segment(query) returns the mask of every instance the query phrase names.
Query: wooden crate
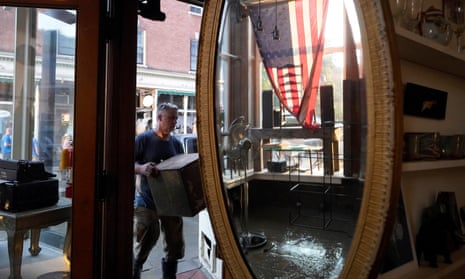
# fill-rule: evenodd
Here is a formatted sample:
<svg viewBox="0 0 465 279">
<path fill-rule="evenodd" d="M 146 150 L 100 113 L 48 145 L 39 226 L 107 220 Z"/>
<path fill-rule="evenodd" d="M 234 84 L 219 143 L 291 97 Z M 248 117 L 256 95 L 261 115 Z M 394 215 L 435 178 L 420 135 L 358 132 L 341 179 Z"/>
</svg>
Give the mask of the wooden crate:
<svg viewBox="0 0 465 279">
<path fill-rule="evenodd" d="M 192 217 L 199 213 L 205 206 L 203 191 L 202 187 L 198 153 L 190 153 L 177 155 L 156 165 L 159 171 L 158 177 L 149 177 L 149 184 L 157 209 L 159 215 L 164 216 L 179 216 Z"/>
</svg>

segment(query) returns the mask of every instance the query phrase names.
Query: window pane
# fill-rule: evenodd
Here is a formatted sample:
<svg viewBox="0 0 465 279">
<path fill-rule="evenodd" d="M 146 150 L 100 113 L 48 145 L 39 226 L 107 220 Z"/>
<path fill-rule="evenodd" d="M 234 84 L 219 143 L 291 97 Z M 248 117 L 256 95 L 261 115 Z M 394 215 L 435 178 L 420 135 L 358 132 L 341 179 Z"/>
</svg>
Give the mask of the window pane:
<svg viewBox="0 0 465 279">
<path fill-rule="evenodd" d="M 192 133 L 196 134 L 196 113 L 194 112 L 188 112 L 187 115 L 187 133 Z"/>
<path fill-rule="evenodd" d="M 179 109 L 183 109 L 183 95 L 179 95 L 163 94 L 159 94 L 158 99 L 158 104 L 166 102 L 169 102 L 175 104 Z"/>
<path fill-rule="evenodd" d="M 138 30 L 137 35 L 137 64 L 144 64 L 144 31 L 142 30 Z"/>
<path fill-rule="evenodd" d="M 41 207 L 55 205 L 56 199 L 48 199 L 56 194 L 54 186 L 58 185 L 59 204 L 70 210 L 71 199 L 67 191 L 72 183 L 72 155 L 72 150 L 74 119 L 76 28 L 76 12 L 71 10 L 23 8 L 0 6 L 0 138 L 5 136 L 3 142 L 11 142 L 11 146 L 0 145 L 2 159 L 42 161 L 47 172 L 56 176 L 41 182 L 41 191 L 31 198 L 37 199 L 27 205 L 26 209 L 36 209 L 40 203 Z M 65 246 L 66 224 L 67 219 L 59 220 L 62 224 L 41 229 L 39 244 L 46 244 L 54 248 L 54 252 L 42 248 L 40 255 L 32 262 L 23 256 L 22 265 L 15 265 L 20 259 L 12 258 L 12 266 L 20 266 L 21 270 L 9 270 L 9 257 L 0 257 L 0 278 L 7 278 L 11 275 L 21 273 L 23 278 L 36 278 L 45 273 L 60 270 L 69 270 L 68 259 L 63 260 L 63 251 Z M 9 210 L 3 203 L 0 209 L 0 228 L 6 227 L 14 232 L 16 228 L 8 227 L 9 222 L 1 223 L 8 217 L 2 213 Z M 40 215 L 36 222 L 41 222 L 48 217 Z M 43 266 L 41 268 L 27 267 L 34 264 Z M 12 245 L 24 245 L 23 240 Z M 6 242 L 5 237 L 0 237 L 0 242 Z M 5 135 L 7 130 L 12 132 L 10 136 Z M 32 184 L 39 182 L 33 179 Z"/>
<path fill-rule="evenodd" d="M 13 92 L 13 80 L 11 79 L 5 78 L 2 80 L 0 80 L 0 101 L 10 101 L 12 100 Z"/>
<path fill-rule="evenodd" d="M 190 49 L 190 70 L 192 71 L 196 71 L 197 62 L 198 46 L 198 40 L 191 40 Z"/>
<path fill-rule="evenodd" d="M 201 16 L 202 14 L 202 10 L 204 10 L 200 7 L 195 5 L 191 5 L 189 6 L 190 12 L 191 14 L 192 12 L 192 14 Z"/>
<path fill-rule="evenodd" d="M 196 108 L 196 100 L 195 96 L 188 96 L 188 104 L 187 109 L 191 110 L 195 110 Z"/>
</svg>

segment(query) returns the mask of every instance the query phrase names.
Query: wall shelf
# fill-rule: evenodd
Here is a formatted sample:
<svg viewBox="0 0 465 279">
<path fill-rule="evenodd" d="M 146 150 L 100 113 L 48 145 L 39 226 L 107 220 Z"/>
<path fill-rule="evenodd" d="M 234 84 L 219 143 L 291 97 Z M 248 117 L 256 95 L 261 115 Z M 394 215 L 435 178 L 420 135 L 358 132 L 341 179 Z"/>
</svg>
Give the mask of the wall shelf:
<svg viewBox="0 0 465 279">
<path fill-rule="evenodd" d="M 423 266 L 418 266 L 416 262 L 410 262 L 396 269 L 390 271 L 379 276 L 378 279 L 395 279 L 399 278 L 418 279 L 435 279 L 458 278 L 463 278 L 463 276 L 465 265 L 465 247 L 463 247 L 458 250 L 452 253 L 452 264 L 447 264 L 443 263 L 442 258 L 438 256 L 438 268 L 432 268 L 425 266 L 428 263 L 423 262 Z"/>
<path fill-rule="evenodd" d="M 419 161 L 403 162 L 402 167 L 402 171 L 404 172 L 421 171 L 428 170 L 441 169 L 461 167 L 465 167 L 465 159 L 459 159 L 455 160 L 441 160 L 423 161 Z"/>
<path fill-rule="evenodd" d="M 462 70 L 465 68 L 465 53 L 458 53 L 450 46 L 445 46 L 407 30 L 399 26 L 396 27 L 398 51 L 401 59 L 423 65 L 427 67 L 458 76 L 465 77 L 465 71 Z M 450 44 L 456 44 L 453 39 Z"/>
<path fill-rule="evenodd" d="M 454 36 L 448 45 L 443 45 L 438 42 L 414 33 L 396 24 L 395 29 L 395 38 L 401 66 L 402 83 L 412 82 L 440 88 L 447 92 L 452 103 L 448 105 L 449 113 L 446 121 L 435 122 L 413 117 L 404 118 L 404 132 L 427 130 L 431 130 L 446 134 L 453 132 L 459 134 L 464 133 L 462 122 L 463 110 L 461 109 L 465 104 L 465 96 L 462 91 L 465 85 L 465 54 L 456 51 L 456 40 Z M 380 279 L 402 278 L 417 279 L 429 279 L 462 278 L 465 271 L 465 246 L 454 252 L 452 256 L 453 264 L 442 264 L 442 257 L 438 257 L 439 265 L 437 269 L 422 265 L 418 267 L 414 244 L 415 237 L 421 224 L 421 215 L 423 208 L 431 203 L 437 192 L 445 189 L 456 193 L 458 206 L 465 206 L 465 193 L 463 189 L 463 180 L 465 173 L 465 159 L 419 161 L 408 161 L 402 163 L 402 174 L 401 183 L 406 215 L 414 257 L 412 261 L 379 276 Z M 443 1 L 435 0 L 430 3 L 436 7 L 441 7 Z"/>
<path fill-rule="evenodd" d="M 463 275 L 465 264 L 465 248 L 463 247 L 458 250 L 452 253 L 452 264 L 446 264 L 442 262 L 442 258 L 438 255 L 438 268 L 432 268 L 425 266 L 419 267 L 412 272 L 406 274 L 402 274 L 403 278 L 418 279 L 434 279 L 457 278 L 461 278 Z"/>
</svg>

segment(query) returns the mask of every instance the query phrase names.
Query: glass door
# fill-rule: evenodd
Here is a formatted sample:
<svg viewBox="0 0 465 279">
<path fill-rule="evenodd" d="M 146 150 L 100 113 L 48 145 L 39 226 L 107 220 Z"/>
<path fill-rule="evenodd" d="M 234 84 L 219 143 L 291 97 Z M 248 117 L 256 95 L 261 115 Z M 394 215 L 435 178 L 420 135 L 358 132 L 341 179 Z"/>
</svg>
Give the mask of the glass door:
<svg viewBox="0 0 465 279">
<path fill-rule="evenodd" d="M 21 187 L 27 187 L 19 200 L 0 201 L 0 249 L 7 249 L 8 263 L 0 262 L 0 277 L 23 278 L 40 278 L 40 276 L 61 274 L 75 278 L 130 278 L 132 242 L 133 159 L 133 151 L 135 102 L 134 98 L 136 46 L 136 1 L 121 1 L 117 4 L 110 1 L 53 0 L 0 1 L 0 149 L 2 162 L 16 162 L 43 165 L 48 177 L 44 180 L 27 181 L 31 186 L 19 181 L 13 181 L 19 194 Z M 8 178 L 0 176 L 0 191 Z M 40 184 L 40 190 L 32 191 Z"/>
</svg>

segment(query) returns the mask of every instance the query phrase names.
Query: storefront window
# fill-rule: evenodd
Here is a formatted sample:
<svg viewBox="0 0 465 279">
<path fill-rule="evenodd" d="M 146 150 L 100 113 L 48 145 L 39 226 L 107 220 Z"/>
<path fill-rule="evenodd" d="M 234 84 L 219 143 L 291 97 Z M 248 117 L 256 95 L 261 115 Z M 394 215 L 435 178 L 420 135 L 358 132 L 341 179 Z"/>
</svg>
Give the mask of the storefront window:
<svg viewBox="0 0 465 279">
<path fill-rule="evenodd" d="M 63 157 L 63 153 L 72 154 L 74 118 L 76 29 L 76 11 L 0 6 L 0 20 L 1 24 L 0 39 L 0 138 L 7 130 L 11 132 L 11 149 L 0 148 L 2 159 L 37 161 L 43 162 L 46 171 L 54 175 L 52 183 L 58 182 L 59 203 L 72 204 L 68 190 L 72 184 L 72 156 Z M 64 219 L 60 225 L 41 229 L 40 241 L 59 249 L 63 248 L 66 231 L 66 224 Z M 17 277 L 19 270 L 0 269 L 0 278 Z M 38 199 L 44 200 L 47 187 L 38 194 Z M 35 278 L 40 274 L 30 274 L 22 277 Z M 63 261 L 63 271 L 70 267 Z M 9 210 L 5 206 L 1 210 Z M 35 209 L 31 203 L 31 209 Z"/>
</svg>

